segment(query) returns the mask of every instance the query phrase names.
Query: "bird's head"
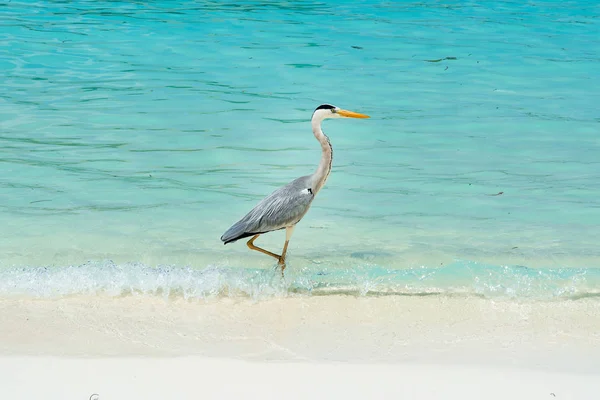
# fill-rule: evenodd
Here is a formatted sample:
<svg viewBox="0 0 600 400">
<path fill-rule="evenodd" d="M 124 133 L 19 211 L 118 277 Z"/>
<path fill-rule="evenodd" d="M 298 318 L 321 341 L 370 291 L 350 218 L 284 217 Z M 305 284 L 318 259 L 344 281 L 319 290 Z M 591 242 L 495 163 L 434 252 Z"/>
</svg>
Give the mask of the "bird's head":
<svg viewBox="0 0 600 400">
<path fill-rule="evenodd" d="M 338 107 L 328 104 L 322 104 L 316 108 L 311 119 L 319 122 L 328 118 L 369 118 L 368 115 L 358 113 L 342 109 Z"/>
</svg>

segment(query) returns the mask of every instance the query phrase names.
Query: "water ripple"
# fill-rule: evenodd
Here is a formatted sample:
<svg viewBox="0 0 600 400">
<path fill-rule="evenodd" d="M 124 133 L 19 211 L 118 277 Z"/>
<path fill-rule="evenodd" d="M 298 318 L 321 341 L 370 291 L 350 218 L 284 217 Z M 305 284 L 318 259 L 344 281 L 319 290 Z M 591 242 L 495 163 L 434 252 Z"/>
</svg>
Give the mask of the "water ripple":
<svg viewBox="0 0 600 400">
<path fill-rule="evenodd" d="M 600 183 L 598 130 L 600 21 L 596 4 L 591 1 L 520 3 L 499 0 L 485 3 L 359 2 L 220 2 L 216 1 L 132 3 L 98 1 L 46 2 L 22 0 L 0 3 L 0 66 L 4 78 L 0 83 L 0 219 L 11 226 L 36 227 L 42 237 L 70 229 L 76 243 L 81 231 L 93 230 L 102 238 L 122 224 L 146 221 L 146 227 L 127 240 L 143 243 L 150 231 L 175 231 L 184 237 L 190 220 L 196 221 L 195 234 L 218 239 L 221 231 L 277 186 L 313 171 L 319 160 L 319 145 L 314 141 L 308 120 L 314 107 L 326 101 L 372 115 L 371 121 L 328 121 L 324 127 L 334 146 L 334 172 L 308 217 L 329 226 L 349 228 L 335 233 L 341 242 L 357 246 L 369 237 L 389 237 L 406 242 L 405 231 L 426 231 L 433 247 L 440 231 L 450 231 L 463 238 L 485 238 L 483 248 L 514 245 L 513 232 L 528 232 L 532 249 L 542 249 L 547 238 L 557 241 L 566 254 L 594 254 L 600 235 Z M 32 234 L 25 227 L 12 235 L 14 244 Z M 81 225 L 82 216 L 98 222 Z M 314 235 L 334 236 L 331 229 Z"/>
</svg>

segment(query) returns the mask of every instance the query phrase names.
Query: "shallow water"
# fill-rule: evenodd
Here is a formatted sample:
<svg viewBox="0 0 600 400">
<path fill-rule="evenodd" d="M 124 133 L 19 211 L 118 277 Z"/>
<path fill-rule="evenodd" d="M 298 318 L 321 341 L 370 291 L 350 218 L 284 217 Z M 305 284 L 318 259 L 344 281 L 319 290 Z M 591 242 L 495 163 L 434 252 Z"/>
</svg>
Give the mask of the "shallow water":
<svg viewBox="0 0 600 400">
<path fill-rule="evenodd" d="M 387 3 L 354 0 L 341 5 L 317 2 L 155 2 L 150 5 L 99 1 L 51 2 L 21 1 L 0 2 L 0 69 L 0 222 L 3 226 L 0 244 L 0 274 L 5 278 L 2 293 L 46 294 L 96 290 L 146 291 L 144 276 L 165 275 L 170 283 L 188 275 L 186 284 L 151 283 L 149 292 L 238 293 L 252 274 L 272 276 L 272 259 L 249 252 L 241 242 L 223 248 L 218 237 L 265 195 L 291 180 L 315 170 L 320 149 L 310 131 L 309 119 L 314 107 L 325 102 L 372 115 L 370 120 L 327 121 L 324 127 L 334 146 L 333 173 L 306 217 L 298 226 L 291 243 L 288 282 L 263 285 L 264 293 L 314 293 L 315 286 L 360 293 L 467 292 L 488 296 L 530 297 L 532 284 L 537 298 L 586 296 L 598 290 L 600 219 L 599 103 L 600 9 L 596 2 L 582 0 L 562 4 L 551 2 L 524 4 L 511 2 Z M 274 233 L 258 240 L 273 251 L 283 245 L 283 233 Z M 205 290 L 203 277 L 216 272 L 220 283 Z M 418 276 L 428 270 L 437 278 L 421 286 Z M 500 284 L 503 290 L 480 289 Z"/>
</svg>

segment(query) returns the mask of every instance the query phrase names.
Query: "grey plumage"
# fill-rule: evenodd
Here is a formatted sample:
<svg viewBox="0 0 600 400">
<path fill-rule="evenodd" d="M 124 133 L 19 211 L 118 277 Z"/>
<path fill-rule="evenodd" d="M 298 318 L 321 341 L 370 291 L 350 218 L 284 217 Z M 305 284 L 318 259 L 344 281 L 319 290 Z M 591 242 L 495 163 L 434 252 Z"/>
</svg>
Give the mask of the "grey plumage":
<svg viewBox="0 0 600 400">
<path fill-rule="evenodd" d="M 312 176 L 308 175 L 297 179 L 278 189 L 262 200 L 245 216 L 228 229 L 222 236 L 221 239 L 225 244 L 237 241 L 238 239 L 281 229 L 295 225 L 307 212 L 314 198 L 314 194 L 312 190 Z"/>
</svg>

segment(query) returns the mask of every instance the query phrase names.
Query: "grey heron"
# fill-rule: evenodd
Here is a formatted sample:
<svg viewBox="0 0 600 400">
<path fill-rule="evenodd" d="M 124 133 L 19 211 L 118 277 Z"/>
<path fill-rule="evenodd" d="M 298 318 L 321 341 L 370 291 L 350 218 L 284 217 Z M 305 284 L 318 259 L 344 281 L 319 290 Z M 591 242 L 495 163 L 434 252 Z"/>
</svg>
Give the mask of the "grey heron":
<svg viewBox="0 0 600 400">
<path fill-rule="evenodd" d="M 246 237 L 252 237 L 246 244 L 249 248 L 276 258 L 283 273 L 288 245 L 296 224 L 302 219 L 309 209 L 312 202 L 317 194 L 324 185 L 330 173 L 332 165 L 332 147 L 328 137 L 324 133 L 321 127 L 322 121 L 329 118 L 368 118 L 370 116 L 346 110 L 327 104 L 323 104 L 316 108 L 312 116 L 311 122 L 314 135 L 321 145 L 322 151 L 321 161 L 313 174 L 301 177 L 276 190 L 262 200 L 247 214 L 241 219 L 230 227 L 220 238 L 225 244 L 230 243 Z M 254 242 L 261 234 L 286 228 L 286 238 L 281 255 L 276 254 L 255 245 Z"/>
</svg>

